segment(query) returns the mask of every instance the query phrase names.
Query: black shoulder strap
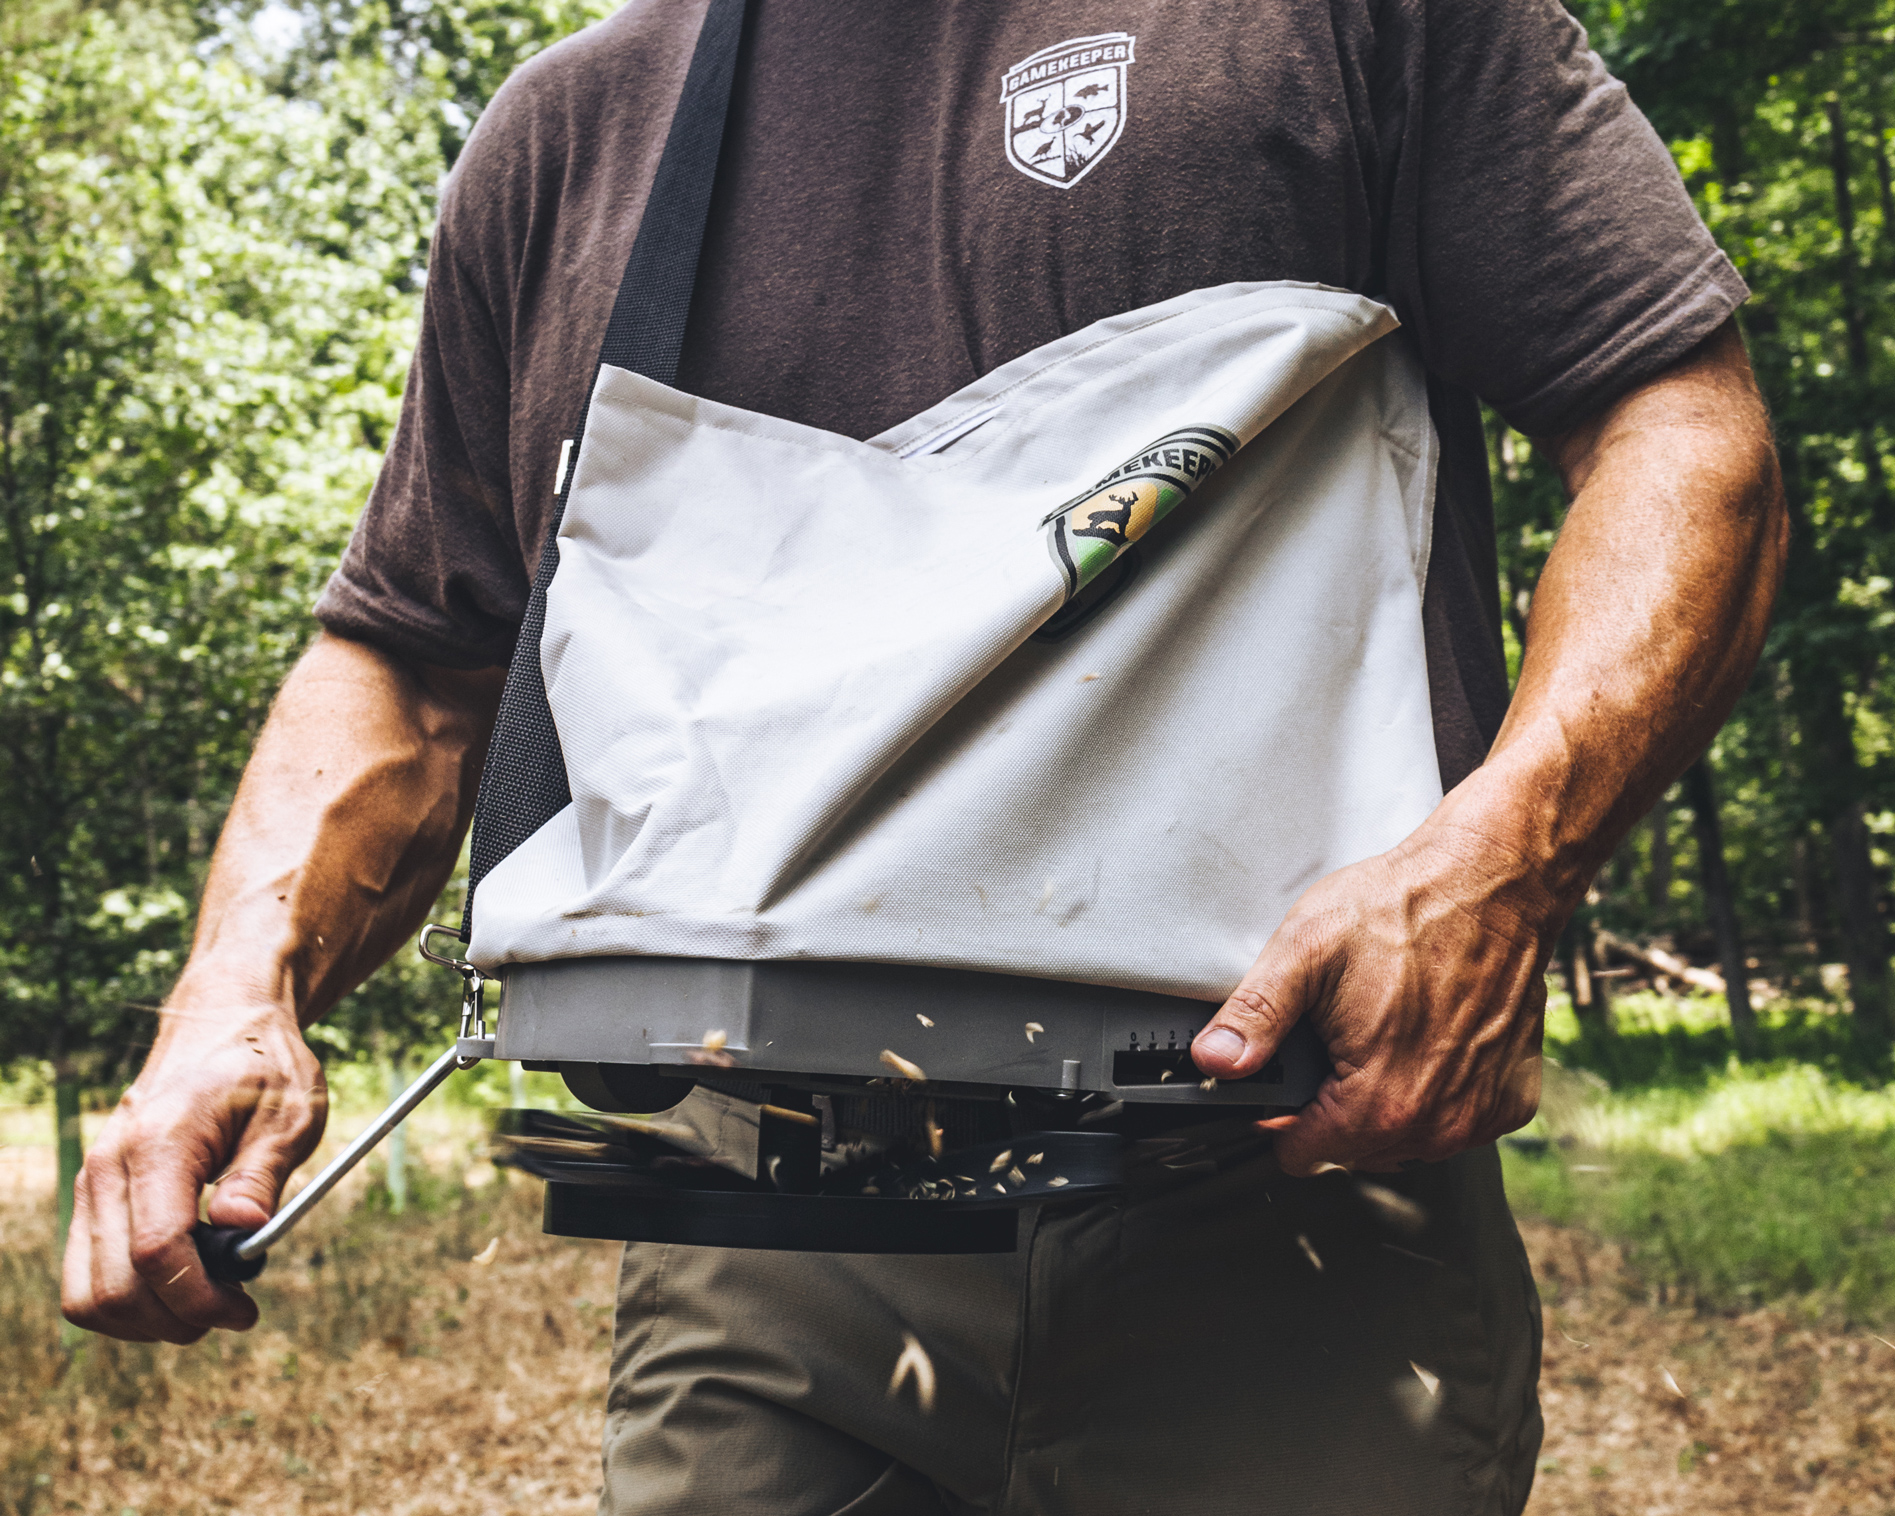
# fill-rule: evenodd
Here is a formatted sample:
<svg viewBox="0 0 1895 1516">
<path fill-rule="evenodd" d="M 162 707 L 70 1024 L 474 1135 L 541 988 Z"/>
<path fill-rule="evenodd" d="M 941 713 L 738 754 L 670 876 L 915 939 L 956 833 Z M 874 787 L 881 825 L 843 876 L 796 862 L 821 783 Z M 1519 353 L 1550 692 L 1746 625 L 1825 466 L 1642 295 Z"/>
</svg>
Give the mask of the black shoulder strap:
<svg viewBox="0 0 1895 1516">
<path fill-rule="evenodd" d="M 711 0 L 613 308 L 598 361 L 668 384 L 675 380 L 728 109 L 747 0 Z M 584 434 L 582 416 L 540 559 L 508 674 L 476 802 L 471 850 L 468 904 L 460 934 L 470 935 L 475 890 L 486 874 L 571 801 L 568 775 L 547 698 L 540 655 L 548 589 L 558 565 L 557 539 Z"/>
</svg>

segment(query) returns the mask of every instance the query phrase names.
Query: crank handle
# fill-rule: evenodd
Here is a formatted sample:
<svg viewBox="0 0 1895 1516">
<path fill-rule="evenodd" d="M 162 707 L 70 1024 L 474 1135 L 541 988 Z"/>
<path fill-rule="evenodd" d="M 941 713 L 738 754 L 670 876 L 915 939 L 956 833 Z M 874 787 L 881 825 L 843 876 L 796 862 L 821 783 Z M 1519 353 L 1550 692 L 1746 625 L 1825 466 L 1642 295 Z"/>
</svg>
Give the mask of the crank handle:
<svg viewBox="0 0 1895 1516">
<path fill-rule="evenodd" d="M 255 1279 L 265 1266 L 267 1250 L 277 1242 L 455 1069 L 470 1066 L 493 1053 L 492 1039 L 463 1037 L 445 1051 L 362 1132 L 259 1230 L 199 1223 L 191 1233 L 207 1276 L 217 1283 L 236 1285 Z"/>
</svg>

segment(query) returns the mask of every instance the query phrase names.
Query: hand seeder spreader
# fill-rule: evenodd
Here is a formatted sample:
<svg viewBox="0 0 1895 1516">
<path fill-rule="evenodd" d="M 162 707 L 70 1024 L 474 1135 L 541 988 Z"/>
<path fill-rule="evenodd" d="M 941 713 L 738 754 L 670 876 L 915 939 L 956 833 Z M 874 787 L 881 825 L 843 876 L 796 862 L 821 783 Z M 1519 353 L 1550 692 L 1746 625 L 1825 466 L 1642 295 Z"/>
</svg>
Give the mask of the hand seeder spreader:
<svg viewBox="0 0 1895 1516">
<path fill-rule="evenodd" d="M 545 1179 L 544 1230 L 554 1235 L 833 1252 L 948 1253 L 1012 1251 L 1022 1207 L 1088 1201 L 1117 1191 L 1126 1138 L 1195 1120 L 1248 1121 L 1308 1103 L 1329 1068 L 1319 1041 L 1300 1026 L 1269 1065 L 1243 1082 L 1206 1082 L 1190 1060 L 1189 1043 L 1216 1006 L 1176 997 L 995 974 L 872 964 L 747 962 L 657 958 L 583 959 L 506 969 L 497 1028 L 489 1032 L 483 1007 L 486 978 L 471 964 L 432 945 L 452 930 L 432 925 L 422 933 L 422 955 L 463 975 L 460 1034 L 408 1088 L 260 1230 L 199 1225 L 194 1236 L 208 1275 L 227 1284 L 256 1278 L 275 1244 L 451 1073 L 495 1057 L 562 1074 L 568 1090 L 594 1114 L 507 1111 L 495 1134 L 496 1159 Z"/>
</svg>

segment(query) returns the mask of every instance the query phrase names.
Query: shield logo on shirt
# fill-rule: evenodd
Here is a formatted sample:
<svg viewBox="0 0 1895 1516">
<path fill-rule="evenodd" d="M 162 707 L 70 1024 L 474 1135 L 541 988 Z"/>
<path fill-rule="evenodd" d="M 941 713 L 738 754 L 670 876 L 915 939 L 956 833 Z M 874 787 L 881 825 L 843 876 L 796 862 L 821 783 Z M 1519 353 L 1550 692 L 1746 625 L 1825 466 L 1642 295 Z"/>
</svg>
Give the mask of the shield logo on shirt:
<svg viewBox="0 0 1895 1516">
<path fill-rule="evenodd" d="M 1067 40 L 1034 53 L 1004 71 L 1002 95 L 1006 151 L 1009 162 L 1028 177 L 1062 188 L 1073 187 L 1105 157 L 1123 133 L 1127 113 L 1125 95 L 1128 68 L 1134 60 L 1135 36 L 1116 32 Z"/>
</svg>

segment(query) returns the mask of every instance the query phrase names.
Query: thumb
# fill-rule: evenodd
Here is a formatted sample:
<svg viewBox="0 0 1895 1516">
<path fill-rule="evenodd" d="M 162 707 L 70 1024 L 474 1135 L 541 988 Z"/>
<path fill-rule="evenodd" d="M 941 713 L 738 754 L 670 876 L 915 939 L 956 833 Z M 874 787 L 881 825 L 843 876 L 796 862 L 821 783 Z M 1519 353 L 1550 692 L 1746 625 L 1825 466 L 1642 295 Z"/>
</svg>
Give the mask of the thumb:
<svg viewBox="0 0 1895 1516">
<path fill-rule="evenodd" d="M 1193 1043 L 1193 1059 L 1204 1074 L 1222 1080 L 1238 1080 L 1256 1072 L 1271 1058 L 1292 1027 L 1319 998 L 1329 978 L 1328 954 L 1321 940 L 1305 921 L 1287 920 L 1272 935 L 1257 960 Z"/>
</svg>

